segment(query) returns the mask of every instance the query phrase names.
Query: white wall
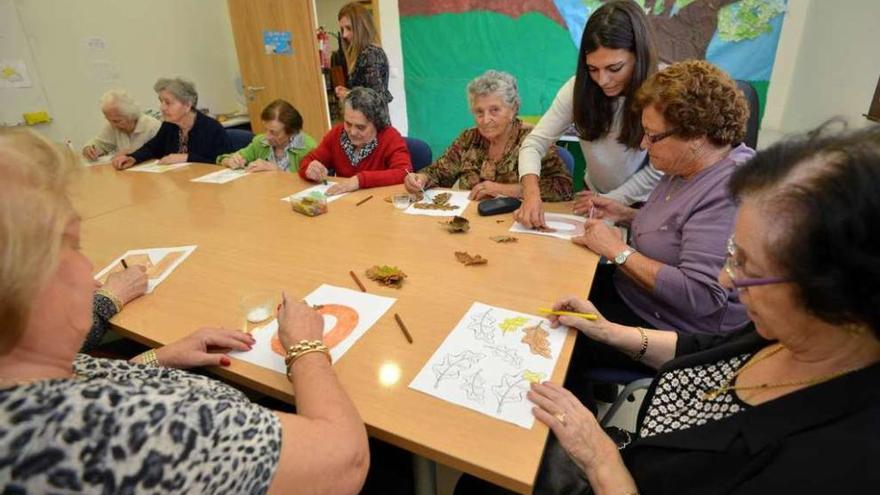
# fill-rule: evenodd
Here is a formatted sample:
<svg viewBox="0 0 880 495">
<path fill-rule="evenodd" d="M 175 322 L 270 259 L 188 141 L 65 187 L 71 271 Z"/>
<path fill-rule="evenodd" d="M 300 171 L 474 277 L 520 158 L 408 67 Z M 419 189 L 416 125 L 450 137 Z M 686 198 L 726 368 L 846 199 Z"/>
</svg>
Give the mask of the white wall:
<svg viewBox="0 0 880 495">
<path fill-rule="evenodd" d="M 786 134 L 807 130 L 834 116 L 842 116 L 853 127 L 862 127 L 869 122 L 861 115 L 866 113 L 880 74 L 880 52 L 877 41 L 877 21 L 880 17 L 880 0 L 789 0 L 789 13 L 784 25 L 768 96 L 768 104 L 761 131 L 761 148 Z"/>
<path fill-rule="evenodd" d="M 208 107 L 213 113 L 225 113 L 240 109 L 234 81 L 239 73 L 226 3 L 222 0 L 13 0 L 19 10 L 23 27 L 30 40 L 37 69 L 44 86 L 53 123 L 35 127 L 58 141 L 69 137 L 79 147 L 97 132 L 104 123 L 98 103 L 101 93 L 112 88 L 123 88 L 130 92 L 145 109 L 158 107 L 152 85 L 161 76 L 182 76 L 195 81 L 199 94 L 199 108 Z M 89 50 L 85 43 L 88 38 L 102 38 L 106 43 L 105 50 Z M 111 75 L 100 75 L 96 68 L 110 68 Z"/>
</svg>

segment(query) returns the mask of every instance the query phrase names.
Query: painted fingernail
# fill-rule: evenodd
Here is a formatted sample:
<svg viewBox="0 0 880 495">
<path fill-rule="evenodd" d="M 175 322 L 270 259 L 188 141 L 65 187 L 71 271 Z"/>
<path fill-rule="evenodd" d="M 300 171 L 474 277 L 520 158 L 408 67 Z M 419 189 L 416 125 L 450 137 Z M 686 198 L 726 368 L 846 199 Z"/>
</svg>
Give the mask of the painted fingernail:
<svg viewBox="0 0 880 495">
<path fill-rule="evenodd" d="M 277 307 L 276 311 L 280 311 L 282 307 L 282 304 L 279 303 Z"/>
<path fill-rule="evenodd" d="M 221 356 L 220 363 L 221 365 L 227 367 L 231 365 L 231 361 L 228 357 L 224 356 L 222 358 Z"/>
</svg>

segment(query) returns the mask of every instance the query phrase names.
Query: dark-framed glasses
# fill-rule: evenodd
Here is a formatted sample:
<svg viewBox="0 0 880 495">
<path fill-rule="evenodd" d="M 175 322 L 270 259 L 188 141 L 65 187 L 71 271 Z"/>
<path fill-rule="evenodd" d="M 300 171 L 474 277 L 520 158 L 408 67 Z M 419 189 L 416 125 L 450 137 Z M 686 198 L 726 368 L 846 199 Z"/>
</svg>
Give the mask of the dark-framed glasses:
<svg viewBox="0 0 880 495">
<path fill-rule="evenodd" d="M 654 134 L 650 134 L 645 130 L 644 135 L 647 140 L 649 145 L 652 145 L 675 134 L 678 129 L 672 128 L 665 131 L 658 133 Z"/>
<path fill-rule="evenodd" d="M 773 277 L 751 278 L 738 276 L 737 273 L 741 270 L 742 266 L 736 259 L 737 250 L 734 238 L 732 235 L 727 242 L 727 257 L 724 265 L 724 269 L 732 284 L 738 291 L 740 291 L 749 287 L 768 285 L 789 282 L 790 280 L 785 277 Z"/>
</svg>

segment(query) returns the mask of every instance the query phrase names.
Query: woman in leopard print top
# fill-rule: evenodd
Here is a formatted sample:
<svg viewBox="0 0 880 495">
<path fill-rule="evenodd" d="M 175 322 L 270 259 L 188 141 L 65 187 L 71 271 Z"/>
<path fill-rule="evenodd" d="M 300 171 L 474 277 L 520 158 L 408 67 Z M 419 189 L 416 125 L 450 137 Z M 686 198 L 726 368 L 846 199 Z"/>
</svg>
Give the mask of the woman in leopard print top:
<svg viewBox="0 0 880 495">
<path fill-rule="evenodd" d="M 242 331 L 204 328 L 172 344 L 154 350 L 161 367 L 138 356 L 130 362 L 92 358 L 79 353 L 92 324 L 92 303 L 97 283 L 92 277 L 92 265 L 79 250 L 80 222 L 67 197 L 68 180 L 77 160 L 73 153 L 30 131 L 16 130 L 0 132 L 0 320 L 6 326 L 0 334 L 0 493 L 259 493 L 289 491 L 306 485 L 313 493 L 354 493 L 361 489 L 369 458 L 364 424 L 337 380 L 328 360 L 319 353 L 305 354 L 291 368 L 292 391 L 297 398 L 299 414 L 275 412 L 249 402 L 243 394 L 219 382 L 174 368 L 232 364 L 226 355 L 208 351 L 217 348 L 247 350 L 254 340 Z M 286 301 L 278 316 L 280 338 L 286 347 L 304 340 L 321 340 L 323 325 L 322 317 L 305 305 Z"/>
</svg>

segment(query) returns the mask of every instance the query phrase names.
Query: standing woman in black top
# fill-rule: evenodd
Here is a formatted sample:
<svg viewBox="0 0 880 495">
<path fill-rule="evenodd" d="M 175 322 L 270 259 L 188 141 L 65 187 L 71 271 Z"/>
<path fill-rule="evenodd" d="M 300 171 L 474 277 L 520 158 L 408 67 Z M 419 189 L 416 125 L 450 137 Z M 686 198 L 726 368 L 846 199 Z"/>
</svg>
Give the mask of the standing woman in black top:
<svg viewBox="0 0 880 495">
<path fill-rule="evenodd" d="M 154 84 L 154 89 L 158 96 L 163 122 L 157 134 L 139 149 L 129 154 L 115 157 L 112 161 L 114 168 L 122 170 L 149 159 L 158 159 L 160 164 L 168 164 L 188 162 L 215 163 L 218 155 L 233 151 L 225 129 L 214 119 L 200 112 L 196 108 L 198 97 L 195 86 L 192 82 L 181 78 L 161 78 Z"/>
<path fill-rule="evenodd" d="M 379 44 L 378 36 L 369 11 L 363 6 L 357 2 L 352 2 L 343 6 L 338 13 L 338 19 L 342 39 L 341 43 L 346 60 L 349 77 L 349 88 L 339 86 L 335 87 L 336 97 L 342 100 L 352 87 L 365 87 L 375 90 L 383 99 L 387 105 L 393 98 L 388 90 L 389 74 L 389 65 L 387 56 Z"/>
</svg>

